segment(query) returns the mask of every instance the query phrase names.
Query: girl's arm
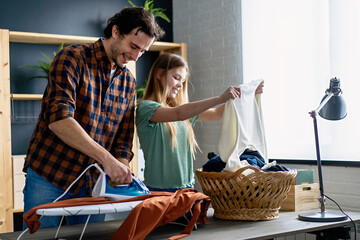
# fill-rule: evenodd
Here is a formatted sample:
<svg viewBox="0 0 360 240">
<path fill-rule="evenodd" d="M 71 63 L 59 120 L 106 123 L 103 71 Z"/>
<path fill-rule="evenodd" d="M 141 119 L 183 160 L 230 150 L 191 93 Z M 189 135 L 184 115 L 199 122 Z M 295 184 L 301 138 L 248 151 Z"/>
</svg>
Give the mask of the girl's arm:
<svg viewBox="0 0 360 240">
<path fill-rule="evenodd" d="M 196 120 L 200 122 L 210 121 L 214 121 L 221 120 L 224 111 L 225 105 L 225 103 L 224 103 L 219 106 L 215 108 L 211 108 L 205 111 L 200 114 L 198 119 Z"/>
<path fill-rule="evenodd" d="M 157 122 L 161 122 L 182 121 L 188 119 L 197 115 L 217 105 L 224 103 L 229 99 L 234 99 L 241 96 L 240 87 L 229 87 L 223 94 L 217 97 L 213 97 L 208 99 L 198 101 L 185 104 L 175 107 L 159 107 L 155 112 L 150 121 Z"/>
</svg>

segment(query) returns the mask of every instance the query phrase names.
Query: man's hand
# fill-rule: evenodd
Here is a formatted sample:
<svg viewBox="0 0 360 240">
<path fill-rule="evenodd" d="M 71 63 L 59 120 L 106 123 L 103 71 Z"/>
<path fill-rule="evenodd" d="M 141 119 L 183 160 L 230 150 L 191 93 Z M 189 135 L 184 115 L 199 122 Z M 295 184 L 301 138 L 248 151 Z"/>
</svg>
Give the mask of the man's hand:
<svg viewBox="0 0 360 240">
<path fill-rule="evenodd" d="M 122 161 L 121 162 L 114 158 L 107 161 L 103 161 L 102 164 L 104 168 L 105 173 L 109 176 L 112 182 L 119 184 L 130 184 L 132 181 L 131 173 L 130 169 L 128 165 L 128 161 L 125 159 L 118 159 Z M 125 161 L 126 161 L 127 165 L 123 163 L 121 163 Z"/>
<path fill-rule="evenodd" d="M 127 159 L 123 158 L 118 158 L 118 162 L 119 161 L 125 165 L 125 166 L 130 167 L 129 162 Z"/>
<path fill-rule="evenodd" d="M 66 118 L 49 124 L 49 129 L 53 131 L 60 139 L 73 148 L 78 150 L 92 158 L 101 163 L 104 168 L 105 173 L 108 174 L 112 181 L 121 184 L 128 184 L 132 182 L 131 172 L 128 163 L 124 163 L 125 159 L 120 161 L 114 157 L 105 149 L 92 139 L 84 130 L 75 119 L 71 118 Z"/>
</svg>

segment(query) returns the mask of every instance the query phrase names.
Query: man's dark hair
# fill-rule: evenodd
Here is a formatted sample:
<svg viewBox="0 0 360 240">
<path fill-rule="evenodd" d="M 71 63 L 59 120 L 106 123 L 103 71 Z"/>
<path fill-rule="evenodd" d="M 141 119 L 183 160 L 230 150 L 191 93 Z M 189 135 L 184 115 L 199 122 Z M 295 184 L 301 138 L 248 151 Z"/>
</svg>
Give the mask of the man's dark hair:
<svg viewBox="0 0 360 240">
<path fill-rule="evenodd" d="M 104 38 L 109 39 L 112 35 L 112 26 L 116 25 L 121 35 L 125 35 L 130 33 L 133 29 L 137 28 L 149 36 L 155 38 L 155 41 L 160 39 L 165 33 L 163 29 L 159 26 L 151 12 L 147 10 L 142 7 L 133 7 L 129 8 L 125 8 L 116 14 L 112 17 L 108 19 L 106 28 L 104 30 Z"/>
</svg>

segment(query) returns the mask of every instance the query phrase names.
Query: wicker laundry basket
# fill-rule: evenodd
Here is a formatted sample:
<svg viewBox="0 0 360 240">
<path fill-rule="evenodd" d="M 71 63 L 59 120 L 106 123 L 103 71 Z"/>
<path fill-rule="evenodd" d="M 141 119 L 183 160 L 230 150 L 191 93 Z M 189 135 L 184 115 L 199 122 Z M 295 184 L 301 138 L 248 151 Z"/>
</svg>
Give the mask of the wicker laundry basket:
<svg viewBox="0 0 360 240">
<path fill-rule="evenodd" d="M 221 219 L 236 220 L 269 220 L 278 218 L 279 210 L 289 191 L 293 180 L 296 176 L 296 171 L 278 172 L 264 172 L 253 166 L 248 166 L 233 172 L 204 172 L 200 169 L 196 170 L 196 175 L 202 187 L 204 194 L 210 196 L 212 205 L 214 209 L 214 216 Z"/>
</svg>

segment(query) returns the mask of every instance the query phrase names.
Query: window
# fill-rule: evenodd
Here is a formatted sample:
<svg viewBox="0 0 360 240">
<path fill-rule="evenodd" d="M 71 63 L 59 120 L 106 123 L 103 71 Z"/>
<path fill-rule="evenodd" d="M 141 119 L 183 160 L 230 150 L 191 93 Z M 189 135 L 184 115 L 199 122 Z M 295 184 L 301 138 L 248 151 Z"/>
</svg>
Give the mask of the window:
<svg viewBox="0 0 360 240">
<path fill-rule="evenodd" d="M 317 108 L 329 84 L 331 78 L 336 77 L 340 79 L 344 97 L 347 105 L 348 116 L 344 119 L 339 121 L 329 121 L 318 117 L 318 124 L 321 158 L 325 160 L 333 160 L 360 161 L 360 148 L 358 143 L 360 136 L 360 127 L 358 123 L 360 118 L 359 94 L 360 82 L 360 2 L 353 0 L 344 1 L 338 0 L 321 0 L 317 1 L 309 0 L 249 0 L 242 2 L 243 58 L 244 82 L 248 82 L 254 79 L 263 78 L 265 82 L 264 92 L 262 96 L 262 104 L 265 124 L 268 154 L 270 159 L 287 159 L 312 160 L 316 159 L 314 131 L 312 117 L 307 113 Z"/>
</svg>

